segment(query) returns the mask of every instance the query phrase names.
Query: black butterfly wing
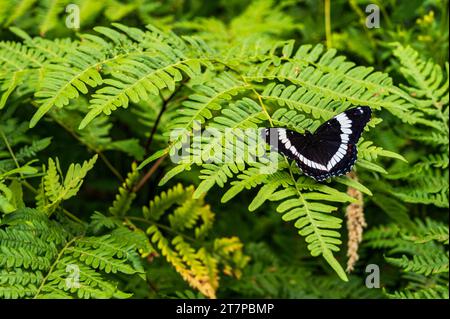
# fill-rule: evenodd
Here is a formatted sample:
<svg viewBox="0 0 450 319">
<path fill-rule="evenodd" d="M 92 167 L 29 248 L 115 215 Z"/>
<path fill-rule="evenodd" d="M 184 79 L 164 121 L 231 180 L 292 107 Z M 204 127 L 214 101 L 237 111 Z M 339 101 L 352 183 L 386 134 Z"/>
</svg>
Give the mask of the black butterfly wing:
<svg viewBox="0 0 450 319">
<path fill-rule="evenodd" d="M 348 143 L 355 144 L 357 143 L 365 126 L 369 121 L 371 117 L 371 109 L 365 105 L 347 110 L 337 115 L 323 124 L 315 131 L 314 136 L 329 143 L 340 143 L 339 135 L 343 134 L 348 136 Z M 346 136 L 340 137 L 346 141 Z"/>
<path fill-rule="evenodd" d="M 351 170 L 357 158 L 357 149 L 356 144 L 360 137 L 365 126 L 371 118 L 371 110 L 369 107 L 362 106 L 350 109 L 339 114 L 321 125 L 312 136 L 309 144 L 303 150 L 303 156 L 322 164 L 317 170 L 317 165 L 310 165 L 304 162 L 298 164 L 305 174 L 314 178 L 320 181 L 335 176 L 339 176 L 345 174 Z"/>
<path fill-rule="evenodd" d="M 272 149 L 280 153 L 293 160 L 297 160 L 301 151 L 302 151 L 309 141 L 308 136 L 299 133 L 288 129 L 282 128 L 272 128 L 268 129 L 265 129 L 265 139 L 268 144 L 271 145 Z"/>
<path fill-rule="evenodd" d="M 285 155 L 290 159 L 294 159 L 305 175 L 309 176 L 319 181 L 325 180 L 330 177 L 343 175 L 350 171 L 356 160 L 357 156 L 357 151 L 356 144 L 360 137 L 364 127 L 370 119 L 372 110 L 368 107 L 357 107 L 341 113 L 321 125 L 314 134 L 302 134 L 282 128 L 277 128 L 266 130 L 266 141 L 279 152 Z"/>
</svg>

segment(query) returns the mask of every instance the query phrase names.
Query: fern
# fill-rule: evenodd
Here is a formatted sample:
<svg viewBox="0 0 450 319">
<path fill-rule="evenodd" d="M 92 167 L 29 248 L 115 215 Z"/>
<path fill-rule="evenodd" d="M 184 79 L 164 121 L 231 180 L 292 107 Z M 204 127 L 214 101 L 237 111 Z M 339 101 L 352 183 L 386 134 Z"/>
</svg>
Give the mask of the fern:
<svg viewBox="0 0 450 319">
<path fill-rule="evenodd" d="M 307 130 L 317 128 L 320 123 L 317 119 L 325 119 L 345 109 L 352 104 L 367 104 L 375 108 L 400 109 L 410 113 L 411 101 L 402 91 L 392 85 L 392 80 L 385 75 L 376 73 L 370 76 L 372 70 L 356 67 L 352 63 L 348 63 L 340 70 L 334 63 L 343 63 L 343 57 L 335 57 L 335 52 L 324 52 L 322 47 L 303 46 L 293 53 L 293 42 L 282 45 L 282 56 L 273 55 L 272 59 L 267 59 L 259 67 L 249 68 L 248 74 L 241 75 L 247 88 L 243 86 L 241 94 L 247 95 L 253 98 L 245 97 L 224 107 L 221 103 L 211 103 L 220 91 L 207 89 L 207 86 L 192 89 L 197 92 L 186 105 L 189 109 L 176 110 L 182 117 L 177 117 L 172 128 L 182 129 L 171 140 L 167 148 L 156 153 L 144 161 L 139 168 L 161 156 L 174 154 L 183 147 L 185 143 L 191 143 L 179 160 L 179 164 L 169 171 L 159 184 L 162 185 L 178 174 L 191 169 L 193 164 L 199 164 L 201 181 L 194 196 L 201 196 L 206 193 L 215 185 L 223 187 L 237 176 L 249 181 L 232 187 L 222 201 L 226 201 L 235 196 L 243 189 L 264 185 L 248 209 L 254 210 L 270 198 L 277 188 L 283 185 L 284 191 L 274 199 L 286 201 L 289 197 L 294 196 L 289 202 L 297 202 L 298 206 L 287 207 L 285 203 L 281 203 L 278 210 L 288 212 L 284 218 L 298 220 L 296 225 L 309 244 L 308 246 L 313 256 L 322 255 L 343 279 L 347 278 L 333 255 L 339 248 L 339 233 L 334 229 L 340 229 L 341 219 L 327 215 L 338 207 L 323 203 L 325 201 L 347 202 L 352 200 L 332 188 L 309 183 L 303 179 L 299 179 L 290 172 L 279 180 L 280 175 L 274 175 L 274 182 L 270 177 L 270 170 L 265 171 L 266 176 L 253 167 L 260 167 L 255 162 L 264 153 L 264 147 L 247 134 L 247 140 L 242 140 L 242 132 L 247 129 L 255 130 L 266 120 L 273 124 Z M 372 162 L 380 156 L 406 160 L 400 155 L 372 145 L 371 141 L 360 142 L 360 166 L 373 171 L 386 172 L 383 168 Z M 187 129 L 198 130 L 212 128 L 223 134 L 216 136 L 197 137 Z M 245 150 L 247 158 L 233 158 L 220 150 Z M 262 93 L 257 92 L 259 88 L 256 84 L 250 91 L 248 81 L 270 81 Z M 289 86 L 278 83 L 274 80 L 292 82 Z M 195 147 L 195 143 L 202 146 L 200 154 Z M 208 87 L 215 88 L 217 84 L 213 81 Z M 321 83 L 327 83 L 326 87 L 319 89 Z M 283 165 L 279 168 L 286 170 L 289 166 Z M 289 110 L 277 106 L 289 106 Z M 231 139 L 235 144 L 227 144 Z M 295 213 L 288 211 L 294 208 Z M 260 100 L 257 104 L 253 99 Z"/>
<path fill-rule="evenodd" d="M 199 0 L 150 2 L 131 0 L 125 2 L 77 0 L 70 2 L 81 10 L 79 31 L 66 26 L 68 0 L 0 0 L 0 291 L 3 298 L 363 298 L 448 298 L 448 133 L 448 12 L 437 3 L 410 3 L 407 11 L 400 3 L 377 3 L 383 14 L 383 28 L 366 29 L 363 4 L 353 0 L 345 7 L 338 3 L 307 2 L 260 0 L 203 2 Z M 358 158 L 352 174 L 318 183 L 304 175 L 293 162 L 270 150 L 261 137 L 261 128 L 284 127 L 301 133 L 316 130 L 320 124 L 342 111 L 357 105 L 370 106 L 373 115 L 358 145 Z M 358 231 L 359 251 L 350 246 L 347 255 L 360 255 L 352 274 L 343 271 L 342 238 L 355 238 L 355 229 L 342 227 L 344 207 L 358 204 L 358 214 L 368 222 L 364 235 Z M 365 289 L 363 268 L 370 263 L 380 265 L 382 289 Z M 313 17 L 335 18 L 326 29 Z M 349 195 L 353 190 L 365 195 L 358 203 Z"/>
<path fill-rule="evenodd" d="M 399 257 L 385 257 L 386 261 L 395 266 L 400 268 L 405 274 L 413 274 L 414 281 L 418 284 L 411 283 L 403 289 L 387 293 L 388 297 L 397 298 L 446 298 L 446 291 L 448 291 L 448 269 L 449 265 L 448 244 L 448 228 L 441 223 L 429 219 L 424 222 L 418 220 L 408 228 L 400 228 L 393 225 L 371 230 L 366 237 L 368 244 L 378 248 L 383 247 L 390 247 L 389 255 L 403 254 Z M 448 245 L 445 247 L 441 244 Z"/>
<path fill-rule="evenodd" d="M 72 233 L 53 220 L 49 220 L 46 214 L 38 210 L 26 208 L 17 211 L 3 220 L 0 231 L 2 246 L 0 254 L 0 263 L 2 278 L 0 289 L 0 295 L 4 298 L 16 298 L 20 297 L 33 298 L 100 298 L 117 297 L 122 298 L 130 295 L 117 289 L 117 283 L 112 280 L 108 280 L 108 276 L 119 272 L 127 274 L 136 274 L 142 272 L 142 267 L 138 264 L 132 265 L 131 261 L 137 258 L 132 246 L 126 246 L 119 237 L 108 235 L 97 237 L 87 236 L 82 233 Z"/>
<path fill-rule="evenodd" d="M 228 158 L 226 154 L 223 162 L 217 162 L 216 148 L 230 149 L 232 145 L 227 145 L 224 141 L 232 139 L 227 134 L 226 128 L 237 129 L 256 129 L 258 124 L 269 117 L 265 107 L 245 98 L 221 111 L 224 116 L 213 116 L 212 111 L 218 112 L 222 107 L 209 106 L 209 99 L 199 103 L 200 99 L 197 93 L 195 97 L 197 103 L 188 105 L 199 110 L 209 110 L 202 115 L 199 111 L 186 113 L 192 117 L 185 116 L 185 110 L 181 110 L 182 117 L 177 118 L 177 127 L 184 122 L 183 129 L 189 128 L 197 120 L 200 125 L 217 129 L 224 134 L 220 137 L 206 138 L 201 139 L 202 153 L 197 154 L 194 149 L 188 148 L 186 157 L 180 159 L 180 164 L 168 172 L 159 184 L 163 184 L 176 175 L 191 168 L 192 163 L 203 163 L 200 177 L 202 181 L 196 191 L 195 196 L 201 196 L 216 184 L 222 188 L 231 179 L 242 172 L 246 174 L 238 176 L 251 180 L 256 180 L 238 188 L 234 187 L 224 198 L 228 200 L 236 195 L 242 188 L 265 184 L 249 207 L 251 211 L 263 204 L 282 183 L 286 191 L 276 200 L 284 200 L 294 195 L 298 198 L 293 200 L 300 206 L 284 207 L 288 204 L 280 204 L 279 210 L 283 212 L 295 207 L 295 212 L 288 212 L 284 218 L 289 220 L 301 217 L 296 224 L 301 234 L 305 236 L 313 256 L 322 255 L 339 274 L 342 279 L 347 279 L 332 253 L 338 250 L 339 241 L 339 233 L 331 229 L 339 229 L 341 220 L 335 217 L 327 216 L 329 212 L 338 208 L 321 202 L 313 203 L 314 200 L 345 202 L 352 200 L 329 188 L 309 184 L 303 185 L 304 180 L 299 181 L 291 175 L 284 176 L 284 181 L 275 181 L 270 183 L 271 179 L 251 168 L 255 165 L 251 160 L 261 155 L 261 148 L 251 151 L 247 159 Z M 324 99 L 323 107 L 319 102 L 323 91 L 318 91 L 293 79 L 292 83 L 304 86 L 298 89 L 293 85 L 286 87 L 281 84 L 270 83 L 262 94 L 255 92 L 261 99 L 273 100 L 276 104 L 287 105 L 295 110 L 308 114 L 312 114 L 313 118 L 326 117 L 346 108 L 349 104 L 341 104 L 333 100 L 346 98 L 349 102 L 356 103 L 354 99 L 337 92 Z M 354 85 L 358 82 L 362 90 L 380 89 L 380 83 L 391 83 L 387 76 L 377 75 L 365 82 L 361 80 L 372 70 L 365 70 L 362 76 L 351 73 L 346 78 Z M 372 142 L 361 143 L 361 157 L 370 161 L 382 156 L 405 160 L 401 155 L 372 146 Z M 294 113 L 290 114 L 285 123 L 281 122 L 282 109 L 278 109 L 269 119 L 277 123 L 298 128 L 298 123 L 305 125 L 305 130 L 318 125 L 318 121 L 307 121 L 299 115 L 295 121 Z M 293 59 L 299 59 L 303 63 L 316 61 L 322 52 L 322 48 L 318 47 L 314 49 L 306 46 L 300 48 Z M 162 155 L 175 153 L 185 140 L 186 136 L 181 133 L 164 151 L 160 151 L 142 163 L 140 167 Z M 246 80 L 260 80 L 277 78 L 281 80 L 285 79 L 269 72 L 272 61 L 268 61 L 256 72 L 257 76 L 245 76 Z M 291 72 L 289 76 L 297 77 L 290 62 L 285 64 L 283 69 L 274 62 L 274 69 L 283 72 Z M 392 86 L 386 93 L 391 92 L 397 100 L 404 99 L 404 94 Z M 290 57 L 292 50 L 292 45 L 283 47 L 283 57 Z M 373 170 L 380 170 L 376 164 L 363 166 Z M 333 58 L 334 52 L 322 58 L 326 61 Z M 302 191 L 305 187 L 307 191 L 319 191 L 303 195 Z M 248 147 L 251 141 L 244 141 L 241 147 Z M 334 68 L 328 67 L 327 72 L 333 72 Z M 344 84 L 339 90 L 349 89 Z M 326 113 L 328 103 L 331 111 Z M 321 76 L 321 72 L 317 71 L 317 77 Z M 370 104 L 376 108 L 380 105 Z M 347 70 L 353 66 L 348 64 Z M 410 101 L 405 99 L 404 105 Z M 249 171 L 256 175 L 250 176 Z M 310 74 L 305 71 L 310 80 Z M 323 81 L 329 78 L 325 75 Z M 337 106 L 342 108 L 334 110 Z M 288 122 L 294 120 L 295 124 Z M 359 77 L 356 82 L 355 77 Z M 280 177 L 275 175 L 275 179 Z"/>
<path fill-rule="evenodd" d="M 92 169 L 97 159 L 97 154 L 91 160 L 85 161 L 82 165 L 76 164 L 72 164 L 70 165 L 64 178 L 60 174 L 59 162 L 50 158 L 48 164 L 47 172 L 42 181 L 42 189 L 38 196 L 40 204 L 38 207 L 44 211 L 52 212 L 63 200 L 66 200 L 76 195 L 79 190 L 88 171 Z M 60 183 L 60 178 L 63 179 Z"/>
<path fill-rule="evenodd" d="M 210 298 L 215 298 L 219 279 L 218 263 L 224 263 L 224 274 L 239 276 L 242 268 L 246 265 L 249 258 L 242 254 L 242 245 L 238 238 L 221 238 L 214 240 L 214 251 L 207 251 L 204 247 L 197 249 L 186 240 L 192 241 L 191 237 L 184 235 L 175 235 L 171 240 L 163 232 L 167 228 L 159 223 L 155 223 L 146 230 L 151 240 L 166 259 L 190 286 L 196 289 L 204 295 Z M 143 208 L 144 215 L 151 221 L 158 221 L 169 207 L 178 206 L 168 217 L 171 233 L 178 234 L 186 230 L 194 230 L 195 238 L 202 238 L 211 227 L 214 216 L 208 205 L 204 205 L 203 198 L 194 198 L 194 187 L 183 189 L 182 185 L 178 185 L 168 191 L 163 193 L 150 202 L 149 206 Z"/>
<path fill-rule="evenodd" d="M 300 298 L 304 299 L 319 298 L 326 298 L 330 299 L 343 298 L 378 298 L 382 297 L 380 292 L 374 289 L 367 289 L 361 281 L 356 277 L 351 276 L 343 289 L 337 289 L 342 283 L 340 279 L 327 277 L 312 273 L 313 269 L 301 264 L 295 260 L 286 260 L 282 258 L 272 249 L 265 244 L 259 243 L 251 243 L 246 245 L 251 257 L 251 261 L 244 271 L 242 279 L 231 286 L 231 290 L 238 292 L 249 298 Z"/>
<path fill-rule="evenodd" d="M 404 255 L 400 258 L 387 258 L 386 260 L 391 263 L 397 266 L 403 268 L 407 272 L 414 272 L 420 274 L 428 275 L 437 273 L 448 272 L 448 255 L 442 254 L 443 255 L 431 256 L 415 256 L 411 259 Z"/>
<path fill-rule="evenodd" d="M 403 85 L 402 88 L 414 96 L 413 103 L 415 108 L 421 112 L 425 120 L 439 124 L 430 129 L 419 126 L 407 131 L 412 132 L 411 137 L 419 142 L 429 145 L 425 154 L 411 166 L 407 168 L 400 166 L 386 177 L 390 180 L 398 180 L 398 183 L 393 182 L 385 186 L 393 196 L 410 203 L 419 203 L 447 208 L 449 192 L 448 175 L 448 139 L 449 129 L 447 116 L 448 110 L 448 97 L 444 94 L 448 89 L 448 65 L 446 75 L 441 68 L 430 60 L 426 61 L 419 57 L 418 53 L 411 48 L 396 44 L 393 52 L 401 64 L 400 71 L 409 82 L 410 86 Z"/>
<path fill-rule="evenodd" d="M 136 196 L 136 192 L 133 192 L 133 188 L 135 185 L 139 176 L 139 175 L 136 169 L 136 165 L 137 164 L 133 163 L 131 170 L 128 174 L 127 178 L 123 184 L 119 189 L 119 193 L 117 194 L 115 199 L 112 205 L 109 209 L 109 214 L 117 216 L 124 216 L 128 212 L 130 208 L 132 203 Z"/>
</svg>

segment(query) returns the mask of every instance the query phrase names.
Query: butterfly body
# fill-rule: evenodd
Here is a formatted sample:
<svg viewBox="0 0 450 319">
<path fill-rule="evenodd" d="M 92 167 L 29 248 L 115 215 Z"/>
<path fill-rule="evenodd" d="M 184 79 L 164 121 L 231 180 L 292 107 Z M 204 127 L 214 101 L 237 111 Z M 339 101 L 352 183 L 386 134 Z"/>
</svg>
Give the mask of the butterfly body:
<svg viewBox="0 0 450 319">
<path fill-rule="evenodd" d="M 330 177 L 343 175 L 350 171 L 355 163 L 357 158 L 357 149 L 356 145 L 366 124 L 370 119 L 371 115 L 371 111 L 370 107 L 360 106 L 341 113 L 321 125 L 314 133 L 306 132 L 303 134 L 284 128 L 271 128 L 265 130 L 266 142 L 272 146 L 275 150 L 295 161 L 305 175 L 309 176 L 318 181 L 322 181 Z"/>
</svg>

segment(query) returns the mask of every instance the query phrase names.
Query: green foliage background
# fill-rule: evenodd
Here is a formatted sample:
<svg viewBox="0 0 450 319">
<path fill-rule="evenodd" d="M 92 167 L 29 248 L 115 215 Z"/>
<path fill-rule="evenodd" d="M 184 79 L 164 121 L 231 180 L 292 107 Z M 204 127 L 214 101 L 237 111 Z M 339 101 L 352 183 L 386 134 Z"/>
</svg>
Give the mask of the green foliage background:
<svg viewBox="0 0 450 319">
<path fill-rule="evenodd" d="M 0 298 L 197 298 L 232 297 L 281 298 L 448 298 L 449 117 L 448 98 L 448 1 L 270 1 L 202 1 L 198 0 L 130 1 L 0 0 Z M 323 121 L 354 105 L 369 105 L 375 113 L 358 146 L 357 178 L 339 177 L 320 184 L 302 175 L 296 167 L 280 156 L 281 165 L 275 174 L 261 171 L 271 163 L 232 160 L 224 164 L 181 162 L 175 165 L 167 158 L 182 146 L 185 136 L 170 141 L 168 134 L 174 129 L 196 129 L 211 126 L 223 132 L 228 128 L 287 127 L 301 132 L 317 128 Z M 345 271 L 347 242 L 353 231 L 344 226 L 345 213 L 351 203 L 362 204 L 350 195 L 349 188 L 363 196 L 363 213 L 367 224 L 358 250 L 359 258 L 352 272 Z M 365 7 L 374 2 L 380 9 L 380 28 L 367 29 Z M 367 264 L 379 265 L 381 287 L 370 289 L 365 286 Z M 202 139 L 204 160 L 214 160 L 213 145 L 228 146 L 224 140 L 211 137 Z M 66 28 L 68 4 L 76 4 L 80 14 L 80 30 Z M 251 151 L 254 156 L 264 151 L 260 148 Z"/>
</svg>

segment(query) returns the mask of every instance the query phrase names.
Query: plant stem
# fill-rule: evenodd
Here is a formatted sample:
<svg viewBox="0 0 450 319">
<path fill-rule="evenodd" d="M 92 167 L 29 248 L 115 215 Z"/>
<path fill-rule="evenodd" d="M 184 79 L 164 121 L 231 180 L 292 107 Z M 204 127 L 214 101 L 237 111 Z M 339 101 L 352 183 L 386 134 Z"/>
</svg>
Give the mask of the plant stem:
<svg viewBox="0 0 450 319">
<path fill-rule="evenodd" d="M 111 163 L 107 158 L 101 151 L 97 151 L 97 153 L 106 165 L 111 171 L 119 180 L 123 182 L 124 180 L 124 179 L 120 173 L 118 171 Z"/>
<path fill-rule="evenodd" d="M 147 181 L 153 174 L 159 166 L 167 156 L 167 154 L 158 159 L 155 163 L 147 172 L 139 181 L 133 189 L 133 192 L 137 193 L 145 184 Z"/>
<path fill-rule="evenodd" d="M 332 41 L 331 37 L 332 35 L 331 31 L 330 6 L 330 0 L 325 0 L 324 5 L 325 22 L 326 42 L 327 47 L 329 50 L 332 46 Z"/>
<path fill-rule="evenodd" d="M 6 136 L 1 128 L 0 129 L 0 135 L 1 135 L 8 150 L 17 168 L 20 168 L 20 166 L 10 145 L 8 141 Z M 22 177 L 22 175 L 20 172 L 20 176 Z"/>
<path fill-rule="evenodd" d="M 150 146 L 152 142 L 158 126 L 161 118 L 166 109 L 169 102 L 174 96 L 175 94 L 178 90 L 174 90 L 168 98 L 164 100 L 160 110 L 153 126 L 149 137 L 146 142 L 145 146 L 145 150 L 148 152 Z"/>
<path fill-rule="evenodd" d="M 59 120 L 54 116 L 50 112 L 49 114 L 52 119 L 59 125 L 63 128 L 80 143 L 84 145 L 90 150 L 94 152 L 99 155 L 102 160 L 115 176 L 123 183 L 124 179 L 118 171 L 111 163 L 101 151 L 96 149 L 90 145 L 81 140 L 79 136 L 69 127 Z M 36 107 L 38 107 L 39 106 L 35 103 L 31 103 Z"/>
</svg>

